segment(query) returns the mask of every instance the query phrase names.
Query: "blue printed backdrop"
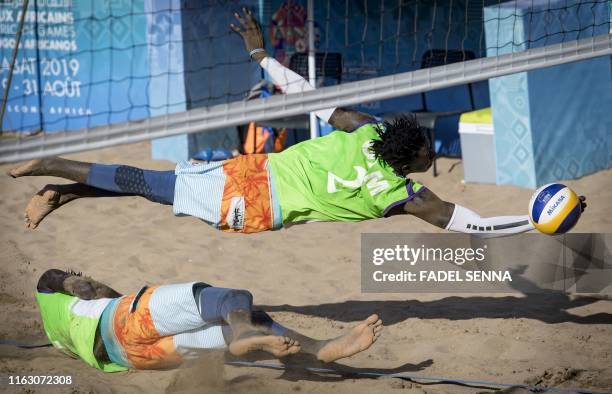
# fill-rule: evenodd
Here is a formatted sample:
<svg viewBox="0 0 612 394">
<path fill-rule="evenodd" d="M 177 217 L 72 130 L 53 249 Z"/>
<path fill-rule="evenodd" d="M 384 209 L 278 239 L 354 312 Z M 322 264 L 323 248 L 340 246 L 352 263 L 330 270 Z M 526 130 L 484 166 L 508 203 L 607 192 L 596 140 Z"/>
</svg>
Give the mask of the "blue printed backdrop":
<svg viewBox="0 0 612 394">
<path fill-rule="evenodd" d="M 10 91 L 7 112 L 3 125 L 3 130 L 22 131 L 74 129 L 148 117 L 148 59 L 144 2 L 132 2 L 128 0 L 80 0 L 70 1 L 44 2 L 42 6 L 31 0 L 29 5 L 16 67 Z M 22 4 L 16 1 L 0 4 L 0 13 L 5 16 L 0 21 L 0 60 L 2 64 L 2 79 L 4 88 Z"/>
<path fill-rule="evenodd" d="M 589 60 L 532 72 L 529 77 L 531 111 L 538 116 L 532 116 L 534 148 L 536 186 L 559 180 L 575 178 L 612 167 L 612 90 L 612 82 L 609 57 L 602 57 Z"/>
<path fill-rule="evenodd" d="M 260 81 L 262 76 L 260 67 L 255 63 L 250 61 L 244 45 L 241 38 L 229 29 L 229 24 L 235 21 L 233 13 L 240 11 L 245 6 L 256 10 L 257 0 L 244 1 L 230 0 L 220 2 L 216 1 L 181 0 L 182 14 L 182 41 L 185 66 L 185 92 L 188 109 L 207 106 L 235 101 L 244 100 L 250 87 Z"/>
<path fill-rule="evenodd" d="M 4 129 L 18 131 L 75 129 L 176 112 L 196 107 L 244 99 L 244 93 L 262 76 L 257 66 L 249 62 L 241 42 L 227 27 L 233 12 L 246 5 L 257 11 L 264 25 L 270 49 L 277 57 L 288 59 L 292 52 L 306 50 L 305 1 L 284 2 L 280 1 L 235 0 L 222 2 L 189 0 L 67 0 L 46 3 L 39 10 L 40 50 L 36 51 L 36 18 L 29 16 L 24 35 L 25 49 L 21 50 L 11 93 Z M 336 2 L 316 0 L 317 50 L 342 53 L 344 63 L 343 81 L 351 81 L 420 68 L 421 58 L 427 49 L 446 48 L 472 50 L 478 57 L 483 53 L 481 4 L 461 0 L 450 3 L 407 2 L 399 8 L 397 1 L 369 2 Z M 0 32 L 2 36 L 2 79 L 6 78 L 20 2 L 1 3 Z M 464 86 L 427 93 L 428 110 L 469 110 L 468 90 Z M 376 114 L 423 109 L 420 94 L 381 102 L 364 103 L 360 109 Z M 442 151 L 457 153 L 456 119 L 441 119 L 438 129 L 450 132 Z M 486 83 L 474 88 L 477 108 L 489 105 Z M 49 20 L 40 13 L 53 13 L 55 20 Z M 33 14 L 36 3 L 32 0 L 29 11 Z M 46 50 L 50 41 L 55 49 Z"/>
<path fill-rule="evenodd" d="M 187 107 L 185 95 L 185 79 L 182 40 L 181 0 L 152 0 L 146 2 L 146 12 L 148 19 L 148 26 L 150 77 L 150 82 L 147 92 L 150 98 L 150 116 L 156 116 L 185 111 Z M 165 159 L 177 161 L 188 158 L 188 140 L 186 136 L 181 135 L 152 140 L 152 159 Z"/>
<path fill-rule="evenodd" d="M 2 129 L 19 131 L 24 130 L 40 130 L 40 121 L 42 117 L 40 113 L 40 95 L 38 86 L 40 81 L 39 59 L 36 48 L 36 32 L 35 25 L 30 18 L 24 26 L 20 50 L 17 55 L 12 82 L 9 93 Z M 0 76 L 3 95 L 8 86 L 8 77 L 12 56 L 12 51 L 16 44 L 16 36 L 23 5 L 16 2 L 0 3 L 0 51 L 1 71 Z M 71 50 L 76 46 L 74 29 L 63 32 L 64 39 L 58 41 L 57 45 L 63 47 L 67 50 Z M 31 14 L 34 10 L 34 4 L 31 4 L 28 10 Z M 49 72 L 46 64 L 44 72 Z M 68 17 L 72 20 L 72 14 Z"/>
<path fill-rule="evenodd" d="M 227 28 L 233 13 L 245 5 L 255 9 L 263 23 L 270 52 L 285 62 L 295 51 L 307 51 L 305 1 L 247 1 L 231 0 L 222 2 L 189 0 L 65 0 L 30 4 L 3 128 L 18 131 L 75 129 L 182 111 L 192 108 L 243 99 L 244 93 L 261 78 L 259 67 L 249 62 L 240 39 Z M 574 34 L 555 34 L 550 26 L 567 31 L 582 25 L 562 11 L 536 14 L 525 33 L 526 20 L 507 16 L 535 2 L 524 0 L 499 7 L 489 7 L 488 26 L 485 45 L 482 24 L 482 3 L 463 0 L 452 2 L 407 2 L 399 7 L 397 1 L 365 2 L 344 2 L 315 0 L 317 51 L 341 53 L 344 63 L 343 82 L 419 69 L 424 52 L 430 49 L 470 50 L 478 57 L 490 49 L 489 55 L 527 48 L 529 43 L 516 38 L 530 34 L 532 47 L 599 33 L 609 29 L 610 3 L 602 1 L 580 10 L 581 18 L 598 17 L 597 28 Z M 499 139 L 498 158 L 510 170 L 498 172 L 502 183 L 512 183 L 523 174 L 531 186 L 547 178 L 539 169 L 548 167 L 567 177 L 608 166 L 610 160 L 596 159 L 607 155 L 604 151 L 577 159 L 569 167 L 560 169 L 538 153 L 549 148 L 543 133 L 536 135 L 532 131 L 566 127 L 569 120 L 537 123 L 538 119 L 554 116 L 544 98 L 535 99 L 533 86 L 544 88 L 553 82 L 545 79 L 560 72 L 538 76 L 538 72 L 491 81 L 491 95 L 508 106 L 508 111 L 494 111 L 495 120 L 503 130 L 513 130 Z M 586 130 L 580 143 L 609 147 L 609 119 L 600 108 L 608 103 L 610 61 L 588 71 L 599 94 L 586 97 L 584 110 L 575 111 L 582 118 L 571 127 Z M 21 2 L 0 2 L 0 43 L 1 79 L 5 84 Z M 428 109 L 432 111 L 469 111 L 468 88 L 461 86 L 427 93 Z M 420 94 L 361 105 L 360 109 L 376 114 L 423 109 L 423 104 Z M 458 154 L 457 121 L 455 117 L 440 120 L 437 128 L 443 154 Z M 192 134 L 172 141 L 183 153 L 211 141 Z M 487 82 L 474 85 L 476 109 L 489 105 Z M 578 0 L 557 1 L 542 5 L 573 4 Z M 576 76 L 587 69 L 569 68 Z M 565 109 L 571 102 L 565 101 L 557 105 Z M 544 116 L 532 118 L 536 108 Z M 217 132 L 226 139 L 227 129 Z M 545 39 L 536 39 L 543 29 Z M 578 143 L 567 135 L 566 140 Z M 604 98 L 592 103 L 594 97 Z"/>
<path fill-rule="evenodd" d="M 318 52 L 336 52 L 342 55 L 344 66 L 342 82 L 353 81 L 419 69 L 423 55 L 429 49 L 448 49 L 473 51 L 476 57 L 485 56 L 485 47 L 482 20 L 482 2 L 472 2 L 461 0 L 453 2 L 405 2 L 400 8 L 397 1 L 385 0 L 377 2 L 351 2 L 315 0 L 316 46 Z M 276 58 L 288 65 L 290 54 L 307 51 L 306 1 L 293 1 L 273 0 L 266 3 L 261 13 L 265 26 L 268 49 Z M 469 92 L 466 85 L 426 93 L 428 111 L 470 111 Z M 357 109 L 374 114 L 422 110 L 424 105 L 420 94 L 361 104 Z M 458 121 L 457 117 L 439 119 L 437 130 L 442 154 L 459 154 L 459 147 L 457 129 Z M 489 107 L 489 96 L 487 82 L 473 84 L 475 108 Z"/>
<path fill-rule="evenodd" d="M 495 132 L 497 183 L 515 185 L 534 188 L 545 183 L 582 176 L 612 166 L 612 100 L 612 75 L 608 56 L 491 79 L 490 86 Z M 544 3 L 535 3 L 529 0 L 506 2 L 500 6 L 485 8 L 487 52 L 492 56 L 608 33 L 610 26 L 610 1 L 594 1 L 589 7 L 579 6 L 579 0 L 556 0 Z"/>
<path fill-rule="evenodd" d="M 242 1 L 230 0 L 223 2 L 208 2 L 205 6 L 201 0 L 182 0 L 183 16 L 183 48 L 186 67 L 185 87 L 188 109 L 241 100 L 245 100 L 247 91 L 263 78 L 260 67 L 250 60 L 241 38 L 229 29 L 229 24 L 235 20 L 233 13 L 241 11 L 242 7 L 248 7 L 256 11 L 257 0 Z M 204 134 L 193 134 L 189 136 L 192 153 L 207 148 L 222 148 L 228 150 L 238 147 L 240 143 L 235 127 L 218 129 Z"/>
<path fill-rule="evenodd" d="M 229 29 L 229 23 L 233 21 L 233 13 L 246 6 L 256 9 L 256 1 L 246 1 L 230 0 L 222 2 L 194 0 L 173 0 L 172 11 L 171 23 L 171 45 L 167 42 L 168 33 L 160 33 L 160 38 L 167 41 L 164 45 L 152 45 L 151 50 L 157 52 L 151 61 L 157 66 L 151 70 L 152 82 L 156 87 L 150 90 L 152 109 L 156 107 L 161 111 L 177 112 L 207 106 L 246 99 L 246 92 L 262 78 L 261 71 L 257 64 L 250 61 L 240 37 Z M 221 128 L 204 133 L 175 136 L 152 141 L 152 158 L 178 161 L 187 159 L 205 148 L 231 150 L 237 148 L 240 143 L 235 127 Z M 158 12 L 168 2 L 156 1 Z M 158 95 L 170 88 L 174 93 L 164 96 Z M 151 30 L 158 29 L 156 22 L 151 24 Z M 159 75 L 157 83 L 153 75 Z M 153 100 L 158 104 L 153 106 Z"/>
<path fill-rule="evenodd" d="M 516 184 L 520 182 L 529 186 L 536 185 L 533 155 L 533 145 L 529 109 L 529 103 L 527 79 L 527 73 L 517 73 L 507 76 L 489 79 L 489 84 L 492 106 L 496 155 L 496 175 L 498 184 Z M 517 15 L 514 6 L 504 7 L 493 6 L 485 8 L 484 16 L 485 20 L 487 55 L 492 56 L 527 50 L 527 43 L 525 39 L 514 40 L 515 37 L 525 37 L 524 24 L 516 23 Z"/>
<path fill-rule="evenodd" d="M 148 73 L 149 79 L 148 90 L 150 110 L 151 116 L 164 115 L 187 110 L 187 105 L 184 86 L 185 82 L 185 63 L 183 58 L 181 4 L 181 0 L 149 0 L 144 3 L 147 17 L 148 57 L 149 66 Z"/>
</svg>

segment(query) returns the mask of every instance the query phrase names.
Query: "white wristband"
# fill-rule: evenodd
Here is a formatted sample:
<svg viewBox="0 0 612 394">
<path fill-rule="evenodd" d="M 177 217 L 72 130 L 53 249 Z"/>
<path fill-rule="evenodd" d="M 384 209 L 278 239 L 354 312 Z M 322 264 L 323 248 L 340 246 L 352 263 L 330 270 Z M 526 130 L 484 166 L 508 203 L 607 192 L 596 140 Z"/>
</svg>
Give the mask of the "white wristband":
<svg viewBox="0 0 612 394">
<path fill-rule="evenodd" d="M 265 52 L 265 49 L 261 48 L 257 48 L 252 50 L 249 52 L 249 56 L 251 59 L 253 55 L 257 53 L 264 52 Z"/>
<path fill-rule="evenodd" d="M 534 228 L 528 216 L 527 215 L 519 216 L 504 216 L 485 218 L 480 217 L 478 214 L 469 209 L 455 203 L 455 208 L 452 216 L 446 227 L 447 230 L 465 233 L 478 234 L 497 234 L 504 235 L 520 233 L 531 230 Z"/>
</svg>

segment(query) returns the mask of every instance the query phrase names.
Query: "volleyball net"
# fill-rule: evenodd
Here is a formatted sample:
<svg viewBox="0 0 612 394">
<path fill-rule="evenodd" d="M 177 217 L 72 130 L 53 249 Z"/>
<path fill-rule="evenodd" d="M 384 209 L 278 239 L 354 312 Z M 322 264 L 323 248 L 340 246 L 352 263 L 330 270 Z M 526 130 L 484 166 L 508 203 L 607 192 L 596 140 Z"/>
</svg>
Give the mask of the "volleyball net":
<svg viewBox="0 0 612 394">
<path fill-rule="evenodd" d="M 464 111 L 487 105 L 489 79 L 600 57 L 610 62 L 612 47 L 610 20 L 612 6 L 608 0 L 493 1 L 489 0 L 406 1 L 349 1 L 313 0 L 312 31 L 308 29 L 307 1 L 170 1 L 18 0 L 0 2 L 0 52 L 3 111 L 0 163 L 106 147 L 188 133 L 197 133 L 257 121 L 290 117 L 329 107 L 356 106 L 375 115 L 399 111 L 430 110 L 420 94 L 484 81 L 474 93 L 470 86 L 469 105 L 458 100 L 457 108 Z M 246 100 L 252 87 L 265 76 L 256 64 L 250 61 L 240 38 L 227 27 L 243 6 L 249 7 L 262 23 L 268 52 L 286 66 L 308 79 L 309 38 L 314 44 L 314 61 L 317 90 Z"/>
</svg>

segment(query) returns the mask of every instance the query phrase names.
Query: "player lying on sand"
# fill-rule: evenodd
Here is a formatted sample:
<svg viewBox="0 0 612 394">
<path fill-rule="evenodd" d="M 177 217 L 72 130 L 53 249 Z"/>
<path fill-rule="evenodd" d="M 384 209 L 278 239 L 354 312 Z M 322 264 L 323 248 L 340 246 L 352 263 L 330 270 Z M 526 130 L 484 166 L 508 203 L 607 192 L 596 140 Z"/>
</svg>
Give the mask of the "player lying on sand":
<svg viewBox="0 0 612 394">
<path fill-rule="evenodd" d="M 73 357 L 79 357 L 91 366 L 109 372 L 122 371 L 129 368 L 142 369 L 165 369 L 179 366 L 183 361 L 198 357 L 204 349 L 226 349 L 238 356 L 257 350 L 267 352 L 278 358 L 301 352 L 313 355 L 323 362 L 330 362 L 356 354 L 369 348 L 380 336 L 383 326 L 377 315 L 371 315 L 344 335 L 330 340 L 316 340 L 279 325 L 264 312 L 252 310 L 252 295 L 248 291 L 213 287 L 200 282 L 158 286 L 145 286 L 138 293 L 123 296 L 111 288 L 90 278 L 53 268 L 43 274 L 38 283 L 36 296 L 39 306 L 45 331 L 52 344 L 61 351 Z"/>
<path fill-rule="evenodd" d="M 26 209 L 27 227 L 35 228 L 46 215 L 71 200 L 82 197 L 139 195 L 156 202 L 173 205 L 174 214 L 199 217 L 220 230 L 245 233 L 276 229 L 294 223 L 314 221 L 358 221 L 403 214 L 410 214 L 438 227 L 465 233 L 511 234 L 530 231 L 533 227 L 527 215 L 483 218 L 468 208 L 444 200 L 417 182 L 409 178 L 410 174 L 428 171 L 435 154 L 426 133 L 413 117 L 401 116 L 391 122 L 378 123 L 373 116 L 343 108 L 334 108 L 315 112 L 317 116 L 328 122 L 337 130 L 327 136 L 300 143 L 280 153 L 242 156 L 230 160 L 203 165 L 179 163 L 174 171 L 150 171 L 123 165 L 109 165 L 85 163 L 56 158 L 31 161 L 10 171 L 12 177 L 38 175 L 63 177 L 80 183 L 76 185 L 48 185 L 35 196 Z M 235 15 L 241 27 L 231 25 L 232 30 L 240 34 L 251 57 L 261 65 L 284 92 L 290 94 L 314 89 L 301 76 L 286 68 L 266 53 L 260 26 L 250 11 L 245 9 L 245 18 Z"/>
</svg>

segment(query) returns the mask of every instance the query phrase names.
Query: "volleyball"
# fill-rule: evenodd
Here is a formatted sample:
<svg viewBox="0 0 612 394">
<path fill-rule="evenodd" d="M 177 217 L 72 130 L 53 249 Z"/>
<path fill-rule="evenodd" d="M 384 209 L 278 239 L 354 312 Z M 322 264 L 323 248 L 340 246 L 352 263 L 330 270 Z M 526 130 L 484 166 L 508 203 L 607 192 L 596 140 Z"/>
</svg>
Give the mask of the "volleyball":
<svg viewBox="0 0 612 394">
<path fill-rule="evenodd" d="M 545 234 L 561 234 L 570 230 L 577 222 L 581 214 L 581 206 L 579 198 L 575 192 L 565 185 L 557 183 L 551 183 L 541 187 L 534 192 L 529 204 L 529 215 L 532 222 L 536 229 Z"/>
</svg>

